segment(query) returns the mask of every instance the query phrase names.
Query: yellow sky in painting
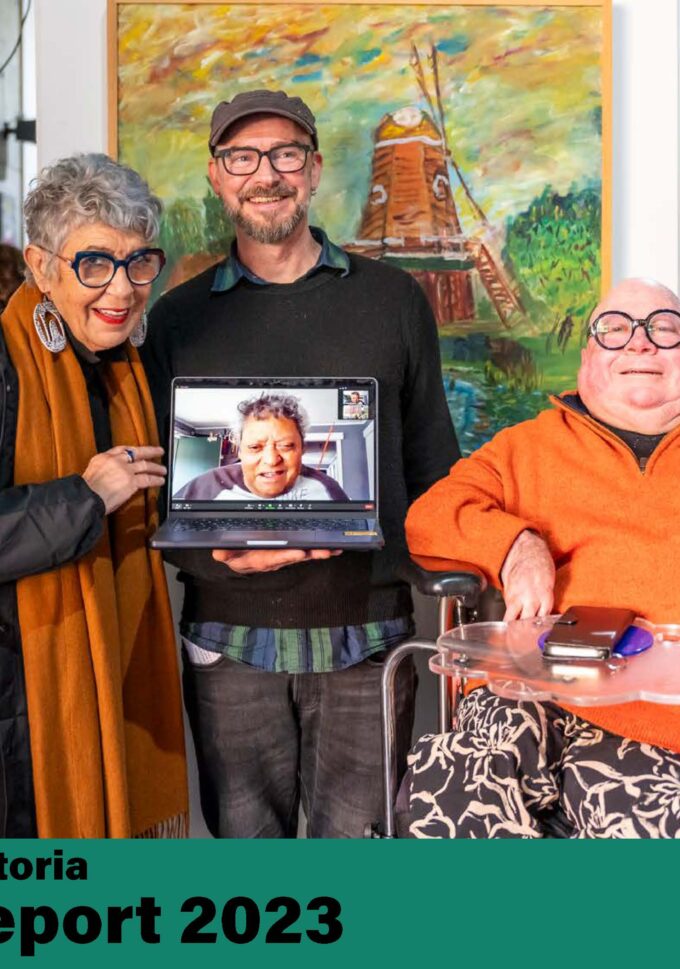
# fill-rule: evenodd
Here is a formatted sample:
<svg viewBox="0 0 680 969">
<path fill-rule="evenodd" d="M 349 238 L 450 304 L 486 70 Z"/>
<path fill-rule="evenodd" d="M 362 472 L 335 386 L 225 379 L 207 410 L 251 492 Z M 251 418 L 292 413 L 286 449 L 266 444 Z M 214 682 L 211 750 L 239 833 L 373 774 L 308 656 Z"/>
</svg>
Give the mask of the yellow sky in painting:
<svg viewBox="0 0 680 969">
<path fill-rule="evenodd" d="M 409 61 L 412 42 L 425 56 L 433 42 L 437 45 L 449 143 L 477 201 L 496 224 L 523 207 L 549 183 L 558 191 L 600 180 L 601 144 L 599 131 L 601 10 L 593 7 L 439 7 L 395 5 L 233 4 L 131 4 L 119 6 L 119 131 L 121 159 L 139 169 L 164 198 L 205 194 L 206 146 L 210 115 L 218 100 L 255 86 L 277 87 L 302 96 L 316 113 L 326 163 L 322 185 L 316 204 L 316 218 L 340 241 L 349 241 L 356 233 L 369 181 L 373 133 L 384 113 L 412 103 L 426 108 Z M 468 214 L 461 204 L 463 222 Z"/>
</svg>

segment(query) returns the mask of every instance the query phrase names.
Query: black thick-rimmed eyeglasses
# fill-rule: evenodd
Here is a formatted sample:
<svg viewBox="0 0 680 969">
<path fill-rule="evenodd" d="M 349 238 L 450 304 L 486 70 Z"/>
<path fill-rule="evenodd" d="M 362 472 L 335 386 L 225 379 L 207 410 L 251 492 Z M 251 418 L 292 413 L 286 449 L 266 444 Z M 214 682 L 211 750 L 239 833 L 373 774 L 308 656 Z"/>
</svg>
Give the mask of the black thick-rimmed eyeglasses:
<svg viewBox="0 0 680 969">
<path fill-rule="evenodd" d="M 221 159 L 224 169 L 231 175 L 252 175 L 259 169 L 263 157 L 267 157 L 274 171 L 281 174 L 295 173 L 303 169 L 306 163 L 308 154 L 314 151 L 313 146 L 303 143 L 294 142 L 275 146 L 265 151 L 249 146 L 221 149 L 215 152 L 215 158 Z"/>
<path fill-rule="evenodd" d="M 629 343 L 638 327 L 643 327 L 650 342 L 659 349 L 670 349 L 680 346 L 680 312 L 672 309 L 661 309 L 653 311 L 646 319 L 635 319 L 623 311 L 608 311 L 599 315 L 589 326 L 590 333 L 602 348 L 610 350 L 622 349 Z"/>
<path fill-rule="evenodd" d="M 166 260 L 164 251 L 159 248 L 144 248 L 135 251 L 124 259 L 117 259 L 108 253 L 95 250 L 76 251 L 72 260 L 45 247 L 41 247 L 47 252 L 67 263 L 73 270 L 81 284 L 90 288 L 99 288 L 107 286 L 112 280 L 120 267 L 124 267 L 128 280 L 135 286 L 149 285 L 154 282 L 162 270 Z"/>
</svg>

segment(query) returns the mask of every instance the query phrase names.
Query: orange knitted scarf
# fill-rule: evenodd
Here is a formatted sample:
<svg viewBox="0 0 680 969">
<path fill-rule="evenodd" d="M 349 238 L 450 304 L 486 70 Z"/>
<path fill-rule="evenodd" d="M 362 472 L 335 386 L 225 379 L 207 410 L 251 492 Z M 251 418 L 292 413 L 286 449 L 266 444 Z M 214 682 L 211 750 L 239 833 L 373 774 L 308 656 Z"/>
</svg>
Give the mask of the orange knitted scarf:
<svg viewBox="0 0 680 969">
<path fill-rule="evenodd" d="M 146 543 L 156 524 L 155 495 L 141 491 L 110 517 L 101 539 L 89 554 L 54 570 L 20 579 L 16 584 L 25 673 L 38 830 L 40 837 L 114 837 L 180 835 L 186 830 L 187 791 L 180 692 L 176 664 L 175 639 L 162 562 Z M 87 392 L 80 366 L 70 346 L 56 356 L 42 346 L 33 327 L 33 310 L 42 295 L 26 283 L 14 295 L 3 316 L 3 330 L 20 385 L 14 483 L 21 486 L 83 472 L 96 449 Z M 128 345 L 127 358 L 107 364 L 105 378 L 109 399 L 109 414 L 114 445 L 157 444 L 157 433 L 148 388 L 136 350 Z"/>
</svg>

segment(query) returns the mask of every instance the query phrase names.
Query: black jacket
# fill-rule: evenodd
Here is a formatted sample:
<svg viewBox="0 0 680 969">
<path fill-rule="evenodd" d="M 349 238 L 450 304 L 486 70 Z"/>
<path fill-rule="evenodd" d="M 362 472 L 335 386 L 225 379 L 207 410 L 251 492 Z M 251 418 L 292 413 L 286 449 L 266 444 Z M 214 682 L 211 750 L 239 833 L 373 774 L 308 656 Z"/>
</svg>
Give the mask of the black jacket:
<svg viewBox="0 0 680 969">
<path fill-rule="evenodd" d="M 88 552 L 102 535 L 105 509 L 102 501 L 88 486 L 79 474 L 41 483 L 13 487 L 14 459 L 17 445 L 16 432 L 20 386 L 0 330 L 0 837 L 32 837 L 36 833 L 28 723 L 15 583 L 18 578 L 55 568 Z"/>
</svg>

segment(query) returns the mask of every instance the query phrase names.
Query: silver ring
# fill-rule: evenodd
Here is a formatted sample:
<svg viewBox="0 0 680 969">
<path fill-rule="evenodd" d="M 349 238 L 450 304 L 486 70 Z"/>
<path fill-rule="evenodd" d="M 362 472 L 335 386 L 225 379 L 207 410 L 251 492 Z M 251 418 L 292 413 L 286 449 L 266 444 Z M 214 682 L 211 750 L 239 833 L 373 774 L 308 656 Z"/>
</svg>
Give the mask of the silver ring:
<svg viewBox="0 0 680 969">
<path fill-rule="evenodd" d="M 133 449 L 129 448 L 125 448 L 124 451 L 127 456 L 129 463 L 134 463 L 135 459 L 135 454 Z"/>
</svg>

